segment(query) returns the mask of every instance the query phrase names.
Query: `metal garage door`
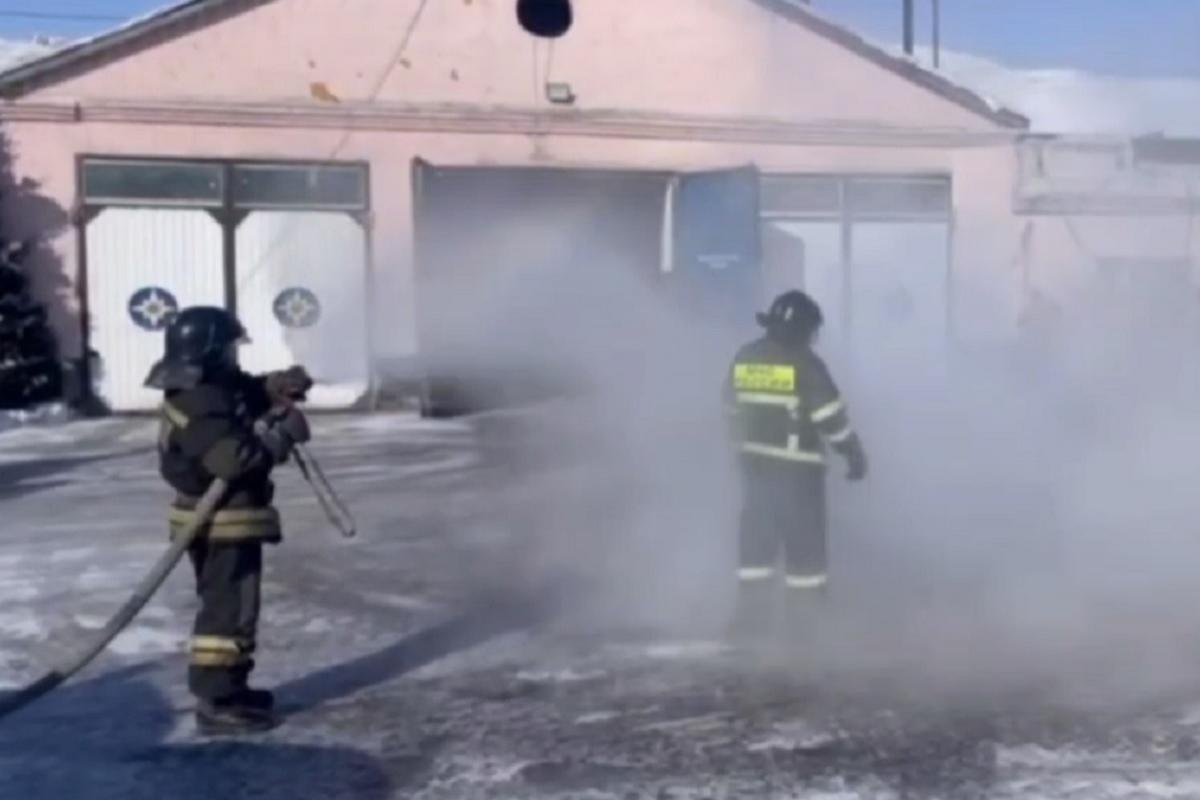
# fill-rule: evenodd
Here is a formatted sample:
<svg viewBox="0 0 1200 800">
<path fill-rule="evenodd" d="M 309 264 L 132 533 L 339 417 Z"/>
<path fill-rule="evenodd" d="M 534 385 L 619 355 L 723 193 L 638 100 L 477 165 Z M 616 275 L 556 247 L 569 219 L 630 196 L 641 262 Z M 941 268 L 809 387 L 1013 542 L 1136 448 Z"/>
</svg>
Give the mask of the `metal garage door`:
<svg viewBox="0 0 1200 800">
<path fill-rule="evenodd" d="M 108 208 L 101 211 L 87 226 L 88 282 L 87 298 L 90 323 L 90 347 L 99 354 L 99 373 L 93 376 L 94 392 L 113 411 L 141 411 L 156 408 L 161 395 L 142 386 L 150 368 L 163 352 L 163 329 L 172 311 L 191 304 L 224 305 L 221 227 L 207 210 L 189 209 Z"/>
<path fill-rule="evenodd" d="M 348 213 L 254 211 L 238 226 L 236 244 L 238 315 L 250 333 L 252 343 L 242 351 L 242 365 L 255 373 L 303 363 L 318 381 L 308 399 L 310 408 L 349 408 L 367 393 L 370 380 L 367 333 L 366 243 L 363 228 Z"/>
</svg>

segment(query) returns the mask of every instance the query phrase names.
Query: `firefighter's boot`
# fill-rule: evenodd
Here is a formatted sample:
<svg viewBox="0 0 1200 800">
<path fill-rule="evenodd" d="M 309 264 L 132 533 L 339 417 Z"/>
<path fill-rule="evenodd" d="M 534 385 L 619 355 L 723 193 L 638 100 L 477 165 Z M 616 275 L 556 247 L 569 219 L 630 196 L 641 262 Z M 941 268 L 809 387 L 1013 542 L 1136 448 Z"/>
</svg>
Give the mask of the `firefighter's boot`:
<svg viewBox="0 0 1200 800">
<path fill-rule="evenodd" d="M 197 728 L 204 735 L 213 736 L 254 734 L 268 731 L 278 726 L 278 721 L 269 709 L 251 706 L 240 695 L 227 700 L 213 701 L 201 701 L 196 711 Z"/>
<path fill-rule="evenodd" d="M 265 712 L 271 712 L 275 706 L 275 699 L 273 693 L 268 690 L 245 688 L 236 698 L 236 702 L 243 706 Z"/>
</svg>

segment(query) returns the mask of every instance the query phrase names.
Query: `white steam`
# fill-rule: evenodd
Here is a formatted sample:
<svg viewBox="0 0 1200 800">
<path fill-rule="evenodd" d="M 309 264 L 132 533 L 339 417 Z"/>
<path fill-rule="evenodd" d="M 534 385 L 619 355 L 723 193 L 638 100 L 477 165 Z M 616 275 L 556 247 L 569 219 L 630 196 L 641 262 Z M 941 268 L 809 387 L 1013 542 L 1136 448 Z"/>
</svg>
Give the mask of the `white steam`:
<svg viewBox="0 0 1200 800">
<path fill-rule="evenodd" d="M 987 352 L 937 347 L 886 348 L 901 330 L 855 339 L 852 361 L 831 350 L 830 366 L 845 390 L 874 467 L 867 483 L 846 486 L 836 457 L 830 471 L 833 599 L 822 626 L 799 657 L 808 668 L 828 668 L 847 680 L 894 680 L 978 697 L 1006 690 L 1053 687 L 1131 699 L 1188 684 L 1200 670 L 1200 509 L 1196 444 L 1200 439 L 1195 321 L 1187 303 L 1181 317 L 1166 321 L 1158 300 L 1140 306 L 1084 292 L 1031 341 L 1015 340 Z M 576 392 L 523 413 L 489 416 L 484 438 L 503 427 L 508 431 L 495 524 L 509 527 L 523 544 L 504 578 L 522 582 L 558 574 L 587 592 L 586 615 L 603 626 L 653 626 L 676 634 L 716 633 L 723 628 L 734 594 L 740 486 L 720 404 L 720 387 L 734 347 L 754 329 L 721 330 L 674 301 L 661 275 L 632 267 L 587 233 L 593 220 L 578 211 L 544 217 L 531 210 L 524 225 L 481 237 L 492 242 L 487 269 L 469 270 L 435 315 L 461 332 L 454 368 L 525 375 L 530 368 L 568 377 Z"/>
</svg>

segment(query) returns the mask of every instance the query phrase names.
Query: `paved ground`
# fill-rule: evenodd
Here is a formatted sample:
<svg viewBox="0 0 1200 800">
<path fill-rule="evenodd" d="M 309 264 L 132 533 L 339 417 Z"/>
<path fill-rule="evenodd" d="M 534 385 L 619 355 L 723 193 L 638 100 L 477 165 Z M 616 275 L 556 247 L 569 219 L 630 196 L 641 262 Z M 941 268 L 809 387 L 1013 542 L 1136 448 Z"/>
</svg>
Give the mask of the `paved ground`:
<svg viewBox="0 0 1200 800">
<path fill-rule="evenodd" d="M 426 423 L 403 416 L 322 419 L 315 451 L 360 518 L 361 539 L 344 543 L 328 530 L 304 485 L 290 469 L 280 476 L 289 541 L 270 553 L 260 680 L 278 688 L 290 720 L 279 731 L 251 741 L 204 741 L 193 732 L 180 655 L 194 601 L 183 569 L 102 660 L 47 701 L 0 723 L 0 797 L 27 798 L 584 798 L 1081 798 L 1200 798 L 1200 684 L 1172 676 L 1133 694 L 1113 689 L 1180 657 L 1178 651 L 1116 662 L 1076 652 L 1068 675 L 1051 668 L 1010 670 L 1022 645 L 997 640 L 995 629 L 963 631 L 924 612 L 920 631 L 878 603 L 841 616 L 843 622 L 800 648 L 736 655 L 713 641 L 728 599 L 710 578 L 728 574 L 727 556 L 713 542 L 695 541 L 696 559 L 672 560 L 640 539 L 620 537 L 630 512 L 617 489 L 560 463 L 550 473 L 527 447 L 516 452 L 503 424 Z M 3 432 L 0 441 L 0 685 L 17 686 L 98 627 L 161 549 L 163 492 L 154 475 L 152 423 L 116 420 Z M 902 565 L 878 563 L 861 568 L 857 581 L 908 583 Z"/>
</svg>

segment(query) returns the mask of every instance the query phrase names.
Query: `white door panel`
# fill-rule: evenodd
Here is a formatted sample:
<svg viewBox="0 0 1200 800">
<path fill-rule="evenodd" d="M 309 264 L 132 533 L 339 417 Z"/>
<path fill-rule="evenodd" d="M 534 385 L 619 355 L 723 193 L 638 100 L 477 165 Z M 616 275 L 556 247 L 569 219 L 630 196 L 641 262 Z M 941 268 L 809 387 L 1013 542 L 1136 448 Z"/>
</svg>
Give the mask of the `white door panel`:
<svg viewBox="0 0 1200 800">
<path fill-rule="evenodd" d="M 255 211 L 240 224 L 237 233 L 237 284 L 238 314 L 253 341 L 240 353 L 243 368 L 256 373 L 303 363 L 317 382 L 309 398 L 309 407 L 331 409 L 350 407 L 368 391 L 370 376 L 367 331 L 366 239 L 363 229 L 348 213 Z"/>
<path fill-rule="evenodd" d="M 87 293 L 90 327 L 90 345 L 100 358 L 94 387 L 97 396 L 115 412 L 143 411 L 157 408 L 161 393 L 142 387 L 149 369 L 163 355 L 163 327 L 170 312 L 191 305 L 224 306 L 221 228 L 209 212 L 198 210 L 127 208 L 106 208 L 87 224 Z"/>
</svg>

